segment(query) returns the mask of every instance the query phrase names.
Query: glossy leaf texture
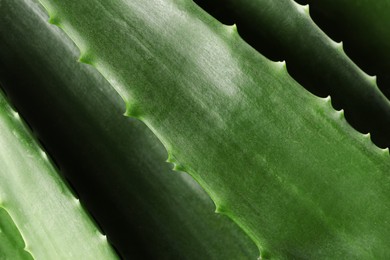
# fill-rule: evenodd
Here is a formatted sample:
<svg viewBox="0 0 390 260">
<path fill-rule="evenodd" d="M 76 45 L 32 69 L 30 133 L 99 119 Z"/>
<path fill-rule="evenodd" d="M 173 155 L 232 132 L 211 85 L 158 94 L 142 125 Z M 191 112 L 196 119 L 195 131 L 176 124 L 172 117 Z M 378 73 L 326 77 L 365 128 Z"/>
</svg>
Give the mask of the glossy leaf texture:
<svg viewBox="0 0 390 260">
<path fill-rule="evenodd" d="M 142 119 L 165 145 L 169 154 L 168 160 L 176 165 L 175 169 L 188 172 L 203 186 L 217 205 L 217 211 L 228 215 L 248 233 L 258 246 L 263 258 L 340 258 L 345 259 L 389 257 L 388 247 L 390 234 L 387 218 L 390 210 L 388 173 L 390 169 L 388 150 L 382 150 L 373 145 L 370 140 L 352 129 L 345 121 L 342 112 L 333 111 L 328 100 L 317 98 L 306 91 L 289 76 L 283 64 L 271 62 L 244 43 L 232 27 L 223 26 L 190 1 L 159 0 L 149 1 L 101 1 L 97 0 L 73 1 L 41 0 L 51 16 L 50 21 L 64 29 L 81 50 L 80 60 L 96 67 L 125 100 L 128 115 Z"/>
<path fill-rule="evenodd" d="M 191 177 L 183 173 L 174 173 L 166 162 L 166 152 L 162 145 L 146 126 L 137 120 L 123 117 L 124 103 L 116 92 L 102 76 L 89 66 L 76 62 L 79 54 L 72 41 L 58 28 L 47 23 L 48 17 L 36 2 L 29 0 L 8 0 L 3 2 L 0 17 L 0 81 L 7 83 L 5 88 L 11 99 L 38 135 L 65 175 L 73 185 L 85 207 L 90 211 L 107 235 L 108 239 L 125 259 L 254 259 L 258 254 L 257 249 L 251 240 L 229 219 L 214 213 L 215 207 L 209 197 Z"/>
<path fill-rule="evenodd" d="M 354 61 L 371 75 L 377 76 L 379 86 L 389 99 L 390 97 L 390 77 L 389 73 L 390 67 L 390 35 L 389 31 L 390 23 L 390 1 L 386 0 L 375 1 L 363 0 L 350 1 L 346 0 L 334 1 L 336 0 L 322 0 L 318 1 L 304 0 L 311 5 L 313 19 L 335 39 L 342 40 L 345 44 L 346 53 L 351 56 Z"/>
<path fill-rule="evenodd" d="M 210 11 L 220 8 L 224 8 L 232 21 L 236 23 L 239 34 L 255 48 L 273 60 L 286 60 L 288 72 L 303 86 L 314 94 L 324 97 L 331 95 L 333 106 L 339 109 L 344 109 L 347 121 L 361 133 L 371 133 L 374 142 L 382 148 L 388 147 L 390 143 L 390 102 L 376 85 L 376 77 L 370 76 L 364 72 L 345 54 L 342 41 L 337 43 L 330 38 L 313 22 L 309 12 L 309 6 L 301 6 L 290 0 L 275 1 L 271 0 L 223 0 L 211 1 L 215 5 L 210 7 L 210 1 L 197 0 Z M 372 37 L 376 42 L 388 44 L 390 41 L 376 37 Z M 353 30 L 348 31 L 362 36 L 361 29 Z M 348 8 L 339 8 L 340 12 L 344 12 Z M 374 48 L 358 48 L 362 50 L 371 50 Z M 384 6 L 380 1 L 374 5 Z M 325 1 L 314 1 L 315 5 Z M 348 1 L 344 1 L 347 6 L 352 4 Z M 337 17 L 346 17 L 342 13 Z M 367 55 L 369 51 L 361 52 Z M 359 39 L 354 40 L 360 43 Z"/>
<path fill-rule="evenodd" d="M 2 93 L 0 93 L 0 192 L 0 206 L 7 211 L 2 213 L 2 221 L 15 223 L 17 228 L 7 225 L 6 230 L 11 232 L 5 235 L 9 243 L 13 243 L 17 247 L 22 244 L 20 236 L 24 239 L 24 250 L 37 259 L 96 259 L 100 258 L 109 259 L 117 259 L 116 255 L 104 236 L 97 230 L 94 224 L 58 174 L 56 170 L 48 159 L 46 154 L 39 146 L 21 120 L 20 115 L 10 107 Z M 23 254 L 19 251 L 11 250 L 5 259 L 16 259 L 20 257 L 29 259 L 28 254 Z"/>
</svg>

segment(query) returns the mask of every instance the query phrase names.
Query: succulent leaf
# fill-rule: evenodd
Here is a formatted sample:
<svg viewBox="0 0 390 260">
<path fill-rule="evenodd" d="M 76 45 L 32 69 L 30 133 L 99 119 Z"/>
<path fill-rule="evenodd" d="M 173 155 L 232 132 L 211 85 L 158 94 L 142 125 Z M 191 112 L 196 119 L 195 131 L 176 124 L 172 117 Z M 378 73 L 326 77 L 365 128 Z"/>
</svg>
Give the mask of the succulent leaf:
<svg viewBox="0 0 390 260">
<path fill-rule="evenodd" d="M 0 185 L 1 222 L 7 224 L 5 230 L 11 231 L 3 237 L 4 233 L 0 234 L 0 241 L 6 241 L 18 249 L 23 243 L 25 252 L 7 247 L 7 251 L 3 252 L 5 259 L 16 259 L 20 257 L 24 259 L 31 259 L 31 256 L 38 259 L 117 259 L 116 255 L 104 236 L 99 232 L 90 218 L 70 191 L 68 187 L 60 177 L 57 171 L 22 121 L 18 113 L 10 107 L 2 92 L 0 92 Z"/>
<path fill-rule="evenodd" d="M 390 231 L 386 218 L 390 212 L 388 172 L 390 168 L 388 155 L 350 127 L 339 112 L 333 110 L 328 103 L 308 93 L 291 78 L 284 67 L 263 57 L 190 1 L 159 0 L 151 1 L 101 1 L 97 0 L 73 1 L 41 0 L 50 14 L 80 48 L 82 55 L 88 53 L 88 62 L 98 69 L 123 98 L 129 107 L 136 107 L 136 114 L 129 110 L 127 114 L 142 119 L 164 144 L 169 154 L 169 160 L 192 175 L 209 194 L 216 204 L 218 212 L 226 214 L 239 224 L 257 244 L 264 258 L 381 258 L 389 257 L 388 247 Z"/>
</svg>

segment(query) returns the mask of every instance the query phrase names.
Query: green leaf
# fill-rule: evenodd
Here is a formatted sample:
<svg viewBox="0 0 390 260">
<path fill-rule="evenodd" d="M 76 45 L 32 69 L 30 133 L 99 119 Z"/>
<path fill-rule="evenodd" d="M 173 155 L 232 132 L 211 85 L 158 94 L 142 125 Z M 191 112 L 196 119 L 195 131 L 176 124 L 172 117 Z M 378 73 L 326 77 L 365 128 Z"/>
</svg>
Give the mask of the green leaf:
<svg viewBox="0 0 390 260">
<path fill-rule="evenodd" d="M 273 63 L 261 56 L 241 40 L 233 28 L 220 25 L 190 1 L 159 0 L 151 1 L 101 1 L 97 0 L 73 1 L 41 0 L 49 12 L 52 22 L 62 27 L 76 43 L 82 52 L 80 60 L 95 66 L 127 102 L 127 114 L 141 118 L 163 142 L 169 153 L 169 161 L 176 163 L 176 169 L 187 171 L 202 185 L 216 203 L 218 211 L 231 217 L 252 237 L 260 249 L 263 257 L 288 258 L 389 258 L 388 248 L 390 233 L 387 217 L 390 212 L 388 173 L 390 169 L 387 150 L 383 151 L 373 145 L 369 139 L 355 132 L 345 121 L 342 113 L 332 110 L 328 101 L 317 98 L 303 90 L 287 73 L 283 64 Z"/>
<path fill-rule="evenodd" d="M 35 258 L 42 259 L 67 259 L 71 258 L 88 259 L 97 259 L 102 257 L 106 259 L 116 259 L 115 254 L 105 238 L 96 228 L 78 201 L 69 190 L 48 159 L 45 152 L 38 145 L 22 122 L 18 113 L 11 109 L 0 91 L 0 184 L 0 206 L 6 210 L 18 229 L 25 242 L 25 250 Z M 5 259 L 15 259 L 18 255 L 9 255 Z M 20 243 L 19 239 L 15 239 L 15 243 Z M 13 236 L 18 237 L 19 233 Z"/>
<path fill-rule="evenodd" d="M 338 38 L 344 42 L 347 54 L 361 66 L 370 74 L 378 76 L 378 85 L 389 99 L 390 97 L 390 77 L 389 73 L 390 67 L 390 36 L 389 32 L 390 22 L 389 16 L 390 8 L 390 1 L 386 0 L 379 1 L 359 0 L 354 1 L 340 0 L 326 0 L 316 1 L 306 0 L 312 8 L 315 21 L 320 23 L 325 30 L 331 32 L 334 38 Z"/>
<path fill-rule="evenodd" d="M 5 209 L 0 207 L 0 259 L 5 259 L 10 258 L 15 259 L 32 259 L 32 256 L 28 252 L 24 250 L 25 245 L 23 239 L 11 217 L 10 217 L 8 213 Z"/>
<path fill-rule="evenodd" d="M 347 120 L 361 132 L 366 133 L 370 132 L 375 142 L 383 148 L 390 146 L 390 102 L 378 88 L 376 84 L 376 77 L 371 77 L 354 64 L 344 52 L 342 43 L 336 43 L 317 27 L 309 15 L 309 6 L 301 6 L 290 0 L 246 0 L 242 1 L 230 0 L 219 0 L 218 7 L 225 6 L 237 24 L 239 33 L 260 50 L 272 48 L 272 53 L 277 59 L 286 60 L 288 70 L 304 87 L 321 96 L 331 95 L 333 103 L 337 107 L 344 109 Z M 346 17 L 353 12 L 347 9 L 355 8 L 365 14 L 367 9 L 373 11 L 371 6 L 363 9 L 359 4 L 352 4 L 348 1 L 343 1 L 345 6 L 339 7 L 341 1 L 313 1 L 315 5 L 320 5 L 326 2 L 333 2 L 339 12 L 338 17 Z M 348 30 L 349 33 L 358 35 L 365 40 L 379 45 L 382 43 L 388 45 L 390 50 L 390 39 L 386 39 L 390 34 L 381 31 L 377 34 L 383 37 L 369 37 L 361 31 L 373 31 L 368 29 Z M 386 54 L 390 53 L 386 48 L 375 48 L 367 46 L 359 46 L 359 50 L 380 50 L 377 52 Z M 386 10 L 386 5 L 382 0 L 373 5 L 377 10 L 382 6 Z M 350 19 L 367 23 L 370 19 Z M 376 57 L 376 59 L 388 62 L 390 58 L 384 58 Z M 354 41 L 358 44 L 364 42 L 360 37 Z M 382 16 L 377 20 L 389 21 Z M 371 51 L 362 52 L 370 56 Z M 376 28 L 383 25 L 378 23 Z M 332 9 L 329 13 L 335 14 Z M 373 41 L 367 39 L 378 39 Z"/>
<path fill-rule="evenodd" d="M 123 116 L 124 107 L 120 97 L 104 78 L 92 68 L 75 61 L 79 54 L 75 46 L 61 30 L 47 23 L 47 16 L 33 0 L 8 0 L 3 2 L 0 12 L 0 81 L 4 82 L 6 91 L 55 159 L 59 164 L 64 175 L 69 179 L 79 194 L 82 202 L 98 221 L 109 240 L 126 259 L 215 259 L 254 259 L 258 253 L 254 244 L 235 224 L 225 217 L 214 213 L 215 207 L 207 195 L 188 174 L 172 172 L 170 165 L 165 162 L 166 152 L 162 145 L 143 123 Z"/>
</svg>

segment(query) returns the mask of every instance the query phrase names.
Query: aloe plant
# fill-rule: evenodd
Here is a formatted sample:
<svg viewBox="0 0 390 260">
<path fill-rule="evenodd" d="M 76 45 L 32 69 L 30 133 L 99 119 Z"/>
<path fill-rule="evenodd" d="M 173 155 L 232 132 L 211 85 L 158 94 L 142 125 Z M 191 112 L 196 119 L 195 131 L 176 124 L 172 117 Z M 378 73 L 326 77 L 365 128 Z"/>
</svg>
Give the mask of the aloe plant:
<svg viewBox="0 0 390 260">
<path fill-rule="evenodd" d="M 245 234 L 226 218 L 214 213 L 214 207 L 210 199 L 189 175 L 182 173 L 173 173 L 169 164 L 165 163 L 166 153 L 163 147 L 148 129 L 140 122 L 134 119 L 128 120 L 122 115 L 124 108 L 119 96 L 100 74 L 83 64 L 75 62 L 78 56 L 77 48 L 59 29 L 47 23 L 48 17 L 35 1 L 27 0 L 11 0 L 4 3 L 0 13 L 0 61 L 0 79 L 4 84 L 4 88 L 38 135 L 47 149 L 60 166 L 62 172 L 70 181 L 78 192 L 81 200 L 103 229 L 109 241 L 115 245 L 122 257 L 129 258 L 157 258 L 161 257 L 181 259 L 223 259 L 227 257 L 253 259 L 257 254 L 255 246 Z M 23 71 L 23 77 L 19 77 L 18 71 Z M 7 37 L 11 31 L 14 37 Z M 23 16 L 24 20 L 16 19 Z"/>
<path fill-rule="evenodd" d="M 233 21 L 237 24 L 238 30 L 248 42 L 274 60 L 286 60 L 288 71 L 307 89 L 317 95 L 324 97 L 331 95 L 333 105 L 337 108 L 345 110 L 345 115 L 349 123 L 363 133 L 371 133 L 374 142 L 381 147 L 388 147 L 390 143 L 390 102 L 378 88 L 375 76 L 370 76 L 362 70 L 345 54 L 342 39 L 338 38 L 336 42 L 330 38 L 313 22 L 309 13 L 309 5 L 302 6 L 290 0 L 273 1 L 269 0 L 256 0 L 240 1 L 232 0 L 224 1 L 215 1 L 221 6 L 225 6 Z M 362 28 L 358 30 L 346 30 L 361 36 L 361 31 L 375 31 L 383 37 L 380 41 L 371 41 L 377 43 L 389 44 L 384 32 L 380 32 L 380 28 L 388 28 L 376 22 L 375 30 L 366 30 Z M 348 9 L 339 2 L 330 5 L 336 10 L 329 10 L 330 15 Z M 359 46 L 360 49 L 371 50 L 379 49 L 379 53 L 388 54 L 385 47 Z M 389 67 L 382 63 L 386 63 L 389 59 L 385 57 L 381 58 L 377 55 L 371 58 L 375 60 L 383 60 L 380 65 L 387 72 Z M 365 36 L 355 40 L 360 43 L 365 42 L 369 39 L 377 39 L 374 35 L 369 37 Z M 314 5 L 325 5 L 328 1 L 315 1 Z M 372 10 L 377 10 L 382 4 L 377 3 Z M 350 1 L 344 1 L 344 5 L 351 6 Z M 371 56 L 371 52 L 361 52 Z M 350 18 L 350 20 L 357 21 L 363 20 Z M 337 17 L 347 17 L 341 14 Z M 384 13 L 379 19 L 383 20 Z M 349 11 L 350 14 L 357 13 Z M 378 75 L 378 72 L 371 75 Z M 363 12 L 367 13 L 365 8 Z"/>
<path fill-rule="evenodd" d="M 365 0 L 353 1 L 335 1 L 331 0 L 315 1 L 307 1 L 313 9 L 313 16 L 316 22 L 335 39 L 341 39 L 345 42 L 346 52 L 355 60 L 357 64 L 363 68 L 369 73 L 378 77 L 378 85 L 387 97 L 390 97 L 390 77 L 388 72 L 390 68 L 390 40 L 388 30 L 390 24 L 390 20 L 388 16 L 390 5 L 390 1 L 376 1 L 374 2 Z"/>
<path fill-rule="evenodd" d="M 388 150 L 373 145 L 368 135 L 364 136 L 351 128 L 345 120 L 343 111 L 336 111 L 331 107 L 330 98 L 322 99 L 314 96 L 301 87 L 287 72 L 284 63 L 271 62 L 249 46 L 240 38 L 234 26 L 223 26 L 190 1 L 111 1 L 87 0 L 82 2 L 74 1 L 40 0 L 50 14 L 50 21 L 64 30 L 81 50 L 80 61 L 94 66 L 123 98 L 126 104 L 126 115 L 141 119 L 163 143 L 168 152 L 168 161 L 175 165 L 174 169 L 187 172 L 203 187 L 216 204 L 217 210 L 234 220 L 255 242 L 262 258 L 288 258 L 385 259 L 389 257 L 388 247 L 390 231 L 386 218 L 389 213 L 389 181 L 387 175 L 390 167 Z M 375 90 L 383 105 L 389 102 Z M 369 88 L 363 87 L 357 93 L 364 93 Z M 354 70 L 362 72 L 348 60 Z M 362 102 L 373 102 L 370 100 L 358 99 Z M 327 69 L 334 69 L 334 64 Z"/>
<path fill-rule="evenodd" d="M 62 259 L 69 258 L 95 259 L 101 257 L 107 259 L 116 259 L 116 256 L 105 238 L 97 229 L 79 203 L 59 176 L 54 167 L 49 161 L 45 152 L 40 148 L 23 123 L 18 113 L 12 110 L 0 91 L 0 162 L 1 166 L 0 173 L 1 186 L 0 191 L 0 239 L 1 259 L 29 259 L 33 257 L 41 259 L 52 258 Z"/>
<path fill-rule="evenodd" d="M 24 250 L 25 244 L 23 239 L 20 233 L 12 219 L 8 213 L 4 208 L 0 208 L 0 259 L 6 259 L 11 256 L 16 259 L 32 259 L 32 256 L 28 252 Z"/>
</svg>

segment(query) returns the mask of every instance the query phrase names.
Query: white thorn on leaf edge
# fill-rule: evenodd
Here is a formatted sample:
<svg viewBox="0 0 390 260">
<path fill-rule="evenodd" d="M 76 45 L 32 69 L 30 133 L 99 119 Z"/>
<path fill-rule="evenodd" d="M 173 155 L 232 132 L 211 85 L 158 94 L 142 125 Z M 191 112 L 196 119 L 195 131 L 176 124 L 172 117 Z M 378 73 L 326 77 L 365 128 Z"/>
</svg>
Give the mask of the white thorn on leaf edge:
<svg viewBox="0 0 390 260">
<path fill-rule="evenodd" d="M 75 197 L 74 196 L 74 201 L 75 203 L 78 207 L 81 206 L 81 203 L 79 199 Z"/>
<path fill-rule="evenodd" d="M 367 76 L 369 79 L 370 80 L 376 84 L 377 82 L 377 76 L 375 75 L 371 76 L 367 74 Z"/>
<path fill-rule="evenodd" d="M 300 4 L 294 1 L 292 1 L 295 6 L 296 6 L 298 11 L 305 14 L 309 14 L 309 4 L 303 5 L 304 4 Z"/>
<path fill-rule="evenodd" d="M 334 47 L 335 48 L 342 51 L 343 52 L 344 52 L 343 41 L 337 42 L 333 40 L 330 40 L 332 44 Z"/>
<path fill-rule="evenodd" d="M 48 157 L 46 152 L 41 149 L 40 152 L 41 156 L 46 160 L 48 160 Z"/>
<path fill-rule="evenodd" d="M 344 109 L 340 109 L 342 110 L 336 110 L 336 113 L 343 117 L 344 117 Z"/>
<path fill-rule="evenodd" d="M 283 61 L 279 61 L 275 62 L 275 63 L 277 67 L 277 68 L 285 70 L 283 69 L 286 69 L 286 62 L 284 59 Z"/>
<path fill-rule="evenodd" d="M 237 25 L 235 24 L 231 25 L 225 25 L 226 30 L 230 33 L 236 33 L 238 32 L 237 27 Z"/>
<path fill-rule="evenodd" d="M 323 98 L 321 98 L 323 101 L 327 103 L 331 101 L 331 97 L 329 94 L 327 97 Z"/>
<path fill-rule="evenodd" d="M 302 8 L 303 12 L 309 15 L 310 13 L 310 9 L 309 4 L 305 4 L 307 5 L 302 5 Z"/>
<path fill-rule="evenodd" d="M 18 120 L 20 120 L 21 119 L 19 113 L 13 110 L 12 109 L 12 113 L 15 119 L 16 118 Z"/>
<path fill-rule="evenodd" d="M 363 135 L 365 138 L 369 138 L 370 139 L 371 138 L 371 134 L 368 132 L 367 134 L 363 134 Z"/>
</svg>

